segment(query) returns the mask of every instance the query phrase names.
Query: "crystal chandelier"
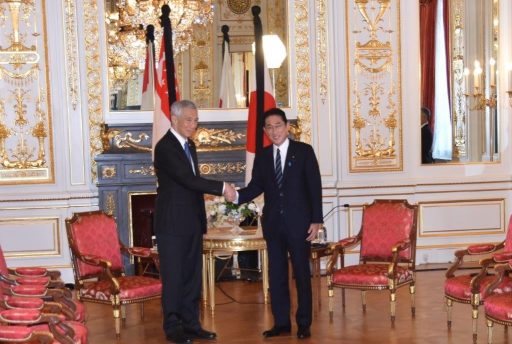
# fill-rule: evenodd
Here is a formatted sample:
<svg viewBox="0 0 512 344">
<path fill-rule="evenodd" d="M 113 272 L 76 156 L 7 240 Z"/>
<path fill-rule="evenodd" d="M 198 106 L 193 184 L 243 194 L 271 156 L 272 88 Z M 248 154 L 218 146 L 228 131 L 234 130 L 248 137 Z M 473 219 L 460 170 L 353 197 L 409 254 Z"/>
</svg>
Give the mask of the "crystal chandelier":
<svg viewBox="0 0 512 344">
<path fill-rule="evenodd" d="M 106 0 L 106 26 L 107 32 L 109 76 L 111 81 L 111 87 L 118 88 L 130 78 L 136 77 L 139 71 L 144 70 L 145 53 L 145 28 L 150 24 L 155 26 L 155 48 L 158 56 L 162 34 L 160 29 L 159 19 L 162 5 L 167 4 L 171 7 L 170 16 L 173 34 L 173 48 L 175 54 L 185 51 L 192 42 L 194 26 L 203 26 L 212 22 L 214 14 L 212 0 Z"/>
</svg>

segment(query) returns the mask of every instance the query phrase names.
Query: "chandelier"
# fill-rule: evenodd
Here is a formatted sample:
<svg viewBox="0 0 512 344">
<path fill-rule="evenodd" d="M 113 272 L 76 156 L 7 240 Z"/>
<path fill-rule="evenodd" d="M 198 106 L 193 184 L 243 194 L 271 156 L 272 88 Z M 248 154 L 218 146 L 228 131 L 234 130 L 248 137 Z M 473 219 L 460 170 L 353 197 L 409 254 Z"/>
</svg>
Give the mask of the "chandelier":
<svg viewBox="0 0 512 344">
<path fill-rule="evenodd" d="M 166 3 L 171 9 L 170 17 L 173 34 L 173 48 L 175 54 L 186 51 L 192 42 L 194 26 L 203 26 L 212 22 L 214 14 L 212 0 L 106 0 L 106 12 L 107 50 L 109 70 L 109 75 L 111 82 L 111 87 L 118 90 L 129 78 L 134 78 L 144 69 L 145 53 L 146 55 L 145 28 L 150 24 L 155 26 L 155 46 L 157 57 L 163 32 L 160 29 L 159 18 L 161 14 L 161 7 Z"/>
</svg>

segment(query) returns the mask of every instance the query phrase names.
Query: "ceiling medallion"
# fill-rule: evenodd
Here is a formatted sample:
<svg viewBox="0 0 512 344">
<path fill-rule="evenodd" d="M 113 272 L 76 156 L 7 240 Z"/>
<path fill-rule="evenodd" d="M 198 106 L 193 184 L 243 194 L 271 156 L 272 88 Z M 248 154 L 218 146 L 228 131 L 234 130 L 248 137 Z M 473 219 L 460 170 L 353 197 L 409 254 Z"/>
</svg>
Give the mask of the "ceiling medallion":
<svg viewBox="0 0 512 344">
<path fill-rule="evenodd" d="M 239 15 L 243 14 L 248 11 L 251 5 L 251 1 L 249 0 L 227 0 L 227 4 L 230 10 L 234 13 Z"/>
</svg>

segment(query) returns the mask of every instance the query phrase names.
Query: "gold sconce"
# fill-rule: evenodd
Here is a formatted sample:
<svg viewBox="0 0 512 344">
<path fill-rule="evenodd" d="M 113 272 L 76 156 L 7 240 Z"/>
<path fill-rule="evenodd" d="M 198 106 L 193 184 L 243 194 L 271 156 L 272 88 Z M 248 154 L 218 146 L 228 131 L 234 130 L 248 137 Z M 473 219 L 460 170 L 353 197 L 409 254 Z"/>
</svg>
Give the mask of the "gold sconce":
<svg viewBox="0 0 512 344">
<path fill-rule="evenodd" d="M 464 68 L 465 89 L 467 93 L 464 94 L 470 110 L 483 110 L 487 107 L 491 108 L 495 108 L 497 104 L 496 83 L 496 75 L 495 71 L 496 61 L 494 58 L 490 58 L 489 63 L 490 76 L 489 79 L 489 91 L 487 96 L 485 93 L 485 83 L 486 79 L 479 61 L 475 59 L 473 73 L 473 88 L 470 87 L 470 76 L 471 72 L 468 68 Z M 471 88 L 474 92 L 470 93 Z"/>
</svg>

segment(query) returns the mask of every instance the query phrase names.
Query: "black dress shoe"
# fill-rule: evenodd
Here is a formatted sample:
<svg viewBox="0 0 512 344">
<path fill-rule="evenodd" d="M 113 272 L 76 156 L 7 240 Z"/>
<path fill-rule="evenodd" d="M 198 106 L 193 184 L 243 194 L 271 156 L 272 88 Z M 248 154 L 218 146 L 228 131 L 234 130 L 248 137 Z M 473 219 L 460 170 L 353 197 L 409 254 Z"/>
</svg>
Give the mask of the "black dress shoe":
<svg viewBox="0 0 512 344">
<path fill-rule="evenodd" d="M 270 329 L 263 332 L 263 336 L 267 338 L 269 337 L 273 337 L 278 336 L 283 333 L 290 333 L 291 331 L 291 326 L 276 326 L 276 325 Z"/>
<path fill-rule="evenodd" d="M 208 331 L 202 328 L 198 328 L 200 329 L 193 330 L 185 329 L 184 331 L 185 335 L 194 339 L 214 340 L 217 336 L 215 332 Z"/>
<path fill-rule="evenodd" d="M 173 331 L 173 332 L 166 335 L 166 339 L 171 342 L 174 343 L 179 344 L 183 344 L 192 343 L 192 339 L 188 336 L 183 333 L 183 331 Z"/>
<path fill-rule="evenodd" d="M 303 339 L 311 337 L 310 327 L 308 326 L 299 326 L 297 333 L 297 337 L 300 339 Z"/>
</svg>

